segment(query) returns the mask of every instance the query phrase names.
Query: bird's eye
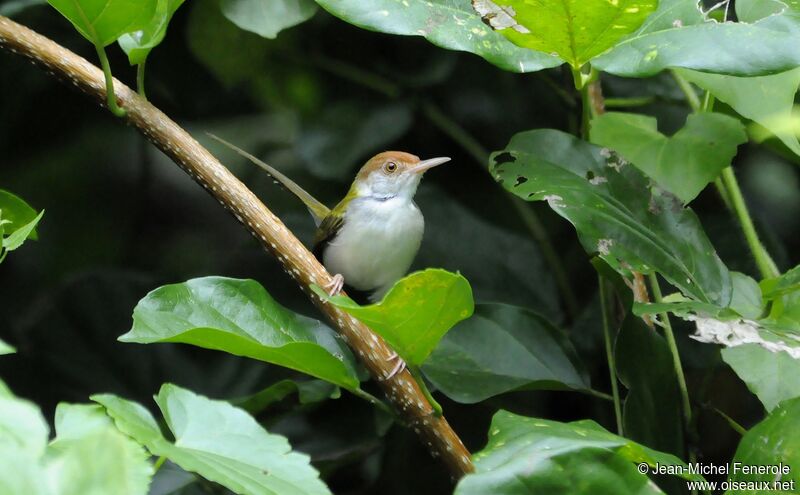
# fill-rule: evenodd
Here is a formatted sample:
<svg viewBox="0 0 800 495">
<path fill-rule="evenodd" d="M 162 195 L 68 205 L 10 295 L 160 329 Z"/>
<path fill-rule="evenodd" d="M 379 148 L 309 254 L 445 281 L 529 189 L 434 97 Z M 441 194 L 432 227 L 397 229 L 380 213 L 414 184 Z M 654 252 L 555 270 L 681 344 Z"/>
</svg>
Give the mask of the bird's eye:
<svg viewBox="0 0 800 495">
<path fill-rule="evenodd" d="M 398 166 L 395 162 L 387 162 L 384 166 L 384 170 L 388 173 L 393 173 L 397 170 Z"/>
</svg>

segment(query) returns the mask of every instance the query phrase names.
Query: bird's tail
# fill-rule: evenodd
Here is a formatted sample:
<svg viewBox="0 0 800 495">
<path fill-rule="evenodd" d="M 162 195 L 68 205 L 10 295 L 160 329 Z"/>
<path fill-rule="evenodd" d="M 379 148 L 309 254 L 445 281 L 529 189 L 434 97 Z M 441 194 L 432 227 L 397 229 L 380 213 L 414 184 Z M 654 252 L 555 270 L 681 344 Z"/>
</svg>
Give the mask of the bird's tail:
<svg viewBox="0 0 800 495">
<path fill-rule="evenodd" d="M 244 157 L 264 170 L 274 179 L 280 183 L 301 200 L 309 210 L 317 225 L 330 213 L 330 209 L 315 198 L 295 182 L 273 167 L 233 144 L 211 133 L 206 133 L 212 138 Z"/>
</svg>

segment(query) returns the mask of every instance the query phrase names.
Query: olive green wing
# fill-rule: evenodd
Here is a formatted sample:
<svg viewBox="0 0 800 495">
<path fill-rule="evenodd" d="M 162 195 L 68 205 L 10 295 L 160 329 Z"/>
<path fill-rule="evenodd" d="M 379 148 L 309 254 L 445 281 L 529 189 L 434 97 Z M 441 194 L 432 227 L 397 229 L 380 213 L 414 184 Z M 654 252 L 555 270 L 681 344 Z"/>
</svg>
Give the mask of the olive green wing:
<svg viewBox="0 0 800 495">
<path fill-rule="evenodd" d="M 344 216 L 333 211 L 323 219 L 316 231 L 313 243 L 312 252 L 317 259 L 321 262 L 323 261 L 322 256 L 324 250 L 327 244 L 333 240 L 339 233 L 345 222 Z"/>
</svg>

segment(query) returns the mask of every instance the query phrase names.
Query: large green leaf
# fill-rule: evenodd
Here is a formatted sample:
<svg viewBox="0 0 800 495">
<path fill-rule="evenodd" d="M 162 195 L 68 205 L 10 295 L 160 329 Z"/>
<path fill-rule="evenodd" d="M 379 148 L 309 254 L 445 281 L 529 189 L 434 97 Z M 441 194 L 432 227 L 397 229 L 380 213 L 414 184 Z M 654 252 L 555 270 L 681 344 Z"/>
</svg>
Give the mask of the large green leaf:
<svg viewBox="0 0 800 495">
<path fill-rule="evenodd" d="M 0 340 L 0 355 L 2 355 L 11 354 L 16 352 L 16 349 L 1 339 Z"/>
<path fill-rule="evenodd" d="M 157 6 L 153 16 L 150 20 L 142 29 L 122 35 L 118 40 L 121 47 L 128 56 L 129 61 L 131 65 L 137 65 L 144 62 L 152 49 L 159 45 L 165 37 L 168 25 L 175 11 L 183 4 L 184 0 L 158 0 Z"/>
<path fill-rule="evenodd" d="M 722 358 L 747 385 L 750 390 L 756 395 L 768 411 L 774 410 L 780 402 L 793 398 L 800 397 L 800 359 L 795 359 L 785 352 L 771 352 L 756 344 L 746 344 L 722 349 Z"/>
<path fill-rule="evenodd" d="M 683 423 L 677 379 L 672 355 L 664 338 L 644 324 L 643 320 L 629 315 L 624 321 L 617 337 L 614 352 L 617 372 L 620 380 L 629 390 L 625 398 L 623 414 L 624 432 L 627 437 L 655 449 L 679 456 L 683 454 Z"/>
<path fill-rule="evenodd" d="M 610 112 L 593 119 L 591 126 L 592 142 L 611 148 L 655 180 L 661 187 L 674 194 L 687 204 L 692 200 L 730 164 L 737 151 L 737 146 L 748 141 L 744 127 L 737 119 L 726 115 L 713 113 L 690 114 L 685 126 L 669 138 L 658 131 L 656 118 L 639 114 Z"/>
<path fill-rule="evenodd" d="M 31 402 L 15 397 L 9 392 L 0 396 L 0 447 L 6 447 L 20 455 L 28 455 L 32 458 L 38 458 L 44 454 L 48 440 L 49 428 L 38 407 Z"/>
<path fill-rule="evenodd" d="M 147 454 L 141 446 L 115 428 L 101 407 L 96 405 L 74 405 L 61 403 L 56 410 L 56 438 L 48 449 L 47 466 L 48 475 L 58 488 L 58 495 L 99 495 L 108 494 L 131 495 L 146 495 L 154 471 Z"/>
<path fill-rule="evenodd" d="M 567 389 L 586 390 L 590 388 L 588 375 L 571 344 L 562 331 L 555 327 L 542 317 L 527 309 L 501 304 L 478 304 L 472 317 L 460 323 L 445 336 L 426 361 L 422 368 L 427 378 L 442 392 L 453 400 L 463 403 L 475 403 L 506 392 L 519 389 Z"/>
<path fill-rule="evenodd" d="M 685 294 L 696 300 L 727 306 L 731 299 L 731 282 L 728 270 L 718 257 L 694 213 L 681 205 L 677 198 L 650 185 L 646 176 L 604 149 L 589 144 L 563 132 L 552 130 L 534 130 L 515 135 L 505 150 L 492 155 L 491 173 L 505 188 L 526 200 L 546 200 L 554 211 L 571 222 L 576 228 L 586 251 L 597 253 L 623 275 L 629 275 L 631 269 L 644 273 L 658 272 Z"/>
<path fill-rule="evenodd" d="M 800 144 L 792 127 L 794 115 L 794 97 L 800 83 L 800 68 L 778 74 L 758 77 L 738 77 L 706 73 L 682 69 L 678 72 L 686 79 L 710 92 L 719 100 L 729 105 L 738 113 L 744 117 L 754 121 L 765 128 L 777 137 L 793 152 L 800 154 Z"/>
<path fill-rule="evenodd" d="M 317 12 L 317 4 L 312 0 L 221 0 L 221 8 L 225 17 L 242 29 L 255 33 L 263 37 L 273 39 L 283 30 L 301 23 L 311 18 Z"/>
<path fill-rule="evenodd" d="M 800 437 L 797 433 L 800 428 L 800 397 L 782 403 L 764 420 L 752 428 L 743 436 L 732 461 L 729 474 L 731 480 L 737 482 L 765 482 L 767 490 L 774 490 L 778 493 L 789 492 L 795 493 L 800 483 L 800 473 L 796 468 L 800 463 Z M 741 490 L 732 490 L 725 493 L 754 495 L 766 493 L 764 487 L 746 487 Z M 742 466 L 749 466 L 769 468 L 782 468 L 781 472 L 743 472 Z M 737 472 L 737 462 L 740 467 Z"/>
<path fill-rule="evenodd" d="M 618 0 L 613 2 L 606 0 L 477 0 L 472 3 L 484 21 L 519 46 L 542 52 L 556 54 L 577 69 L 593 58 L 613 47 L 618 41 L 637 30 L 657 6 L 658 0 Z"/>
<path fill-rule="evenodd" d="M 115 41 L 124 34 L 141 30 L 152 20 L 156 11 L 158 0 L 48 0 L 48 2 L 67 18 L 84 37 L 95 45 L 103 47 Z"/>
<path fill-rule="evenodd" d="M 189 48 L 193 55 L 224 84 L 229 87 L 247 81 L 251 81 L 264 71 L 264 62 L 269 42 L 256 34 L 241 29 L 226 19 L 221 12 L 217 0 L 194 0 L 190 6 L 190 11 L 188 25 L 186 30 Z"/>
<path fill-rule="evenodd" d="M 463 276 L 439 269 L 429 269 L 410 274 L 399 281 L 393 286 L 380 302 L 366 306 L 360 306 L 348 297 L 342 295 L 330 297 L 316 287 L 317 294 L 360 320 L 385 339 L 398 354 L 410 365 L 419 365 L 426 359 L 442 338 L 456 323 L 472 315 L 474 308 L 471 286 Z"/>
<path fill-rule="evenodd" d="M 434 44 L 444 48 L 474 53 L 503 69 L 515 72 L 529 72 L 560 65 L 563 61 L 555 56 L 537 52 L 518 47 L 483 23 L 472 8 L 469 0 L 316 0 L 325 10 L 347 22 L 366 29 L 390 34 L 422 36 Z"/>
<path fill-rule="evenodd" d="M 790 8 L 772 11 L 775 15 L 763 18 L 744 18 L 750 22 L 717 22 L 691 12 L 699 3 L 695 0 L 673 0 L 663 3 L 653 17 L 658 21 L 645 24 L 646 28 L 618 43 L 612 51 L 595 59 L 592 64 L 601 70 L 625 77 L 647 77 L 664 69 L 678 67 L 739 76 L 760 76 L 792 69 L 800 65 L 800 51 L 793 49 L 800 41 L 795 2 L 789 2 Z"/>
<path fill-rule="evenodd" d="M 173 385 L 165 384 L 156 397 L 156 401 L 175 440 L 171 442 L 163 436 L 154 418 L 142 405 L 108 394 L 92 396 L 93 400 L 103 405 L 119 429 L 146 447 L 153 455 L 164 456 L 181 467 L 222 485 L 238 494 L 256 495 L 329 494 L 329 490 L 319 478 L 317 472 L 310 464 L 308 456 L 293 452 L 286 438 L 266 432 L 250 415 L 226 402 L 212 400 Z"/>
<path fill-rule="evenodd" d="M 551 495 L 612 495 L 632 493 L 640 494 L 663 493 L 645 474 L 640 473 L 634 463 L 653 468 L 657 463 L 663 466 L 683 466 L 687 468 L 685 479 L 702 479 L 698 476 L 688 474 L 688 467 L 676 457 L 650 449 L 625 438 L 610 433 L 593 421 L 587 420 L 565 423 L 521 416 L 500 410 L 491 421 L 488 446 L 473 456 L 476 472 L 465 476 L 456 488 L 455 495 L 545 493 Z"/>
<path fill-rule="evenodd" d="M 274 300 L 261 285 L 252 280 L 242 280 L 219 277 L 205 277 L 162 287 L 151 292 L 136 305 L 133 316 L 133 328 L 119 339 L 124 342 L 148 343 L 159 342 L 180 342 L 223 351 L 288 367 L 317 377 L 351 390 L 357 388 L 359 383 L 355 370 L 355 362 L 349 350 L 332 330 L 318 321 L 289 311 Z"/>
</svg>

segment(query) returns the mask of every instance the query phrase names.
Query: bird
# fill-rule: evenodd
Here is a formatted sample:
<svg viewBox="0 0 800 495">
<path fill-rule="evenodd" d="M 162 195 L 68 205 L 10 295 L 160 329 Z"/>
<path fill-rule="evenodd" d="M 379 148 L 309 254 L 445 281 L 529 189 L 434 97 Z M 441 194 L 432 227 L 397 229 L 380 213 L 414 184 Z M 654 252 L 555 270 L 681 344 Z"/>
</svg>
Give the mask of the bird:
<svg viewBox="0 0 800 495">
<path fill-rule="evenodd" d="M 331 282 L 324 287 L 331 296 L 339 294 L 347 285 L 348 295 L 353 291 L 367 294 L 371 302 L 379 301 L 394 284 L 407 273 L 420 247 L 424 230 L 424 217 L 413 199 L 423 174 L 434 167 L 450 161 L 450 157 L 440 157 L 423 160 L 412 154 L 399 151 L 385 151 L 374 156 L 361 167 L 344 198 L 332 210 L 278 170 L 233 144 L 210 133 L 211 137 L 262 168 L 275 180 L 284 186 L 305 204 L 317 225 L 312 252 L 333 276 Z"/>
</svg>

